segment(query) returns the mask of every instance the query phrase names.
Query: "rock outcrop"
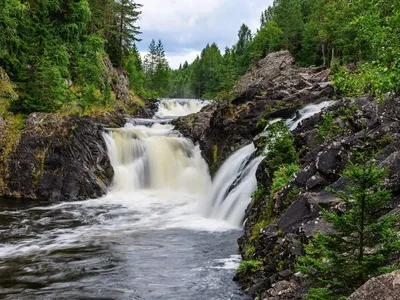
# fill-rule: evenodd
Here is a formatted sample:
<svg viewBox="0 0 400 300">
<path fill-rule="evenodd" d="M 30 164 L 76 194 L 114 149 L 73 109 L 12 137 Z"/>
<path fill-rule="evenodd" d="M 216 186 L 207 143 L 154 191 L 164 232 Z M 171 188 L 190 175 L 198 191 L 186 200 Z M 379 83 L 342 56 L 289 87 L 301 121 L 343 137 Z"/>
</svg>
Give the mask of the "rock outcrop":
<svg viewBox="0 0 400 300">
<path fill-rule="evenodd" d="M 333 88 L 328 79 L 329 70 L 322 68 L 298 68 L 294 63 L 294 59 L 287 50 L 270 54 L 251 70 L 245 74 L 238 84 L 235 89 L 237 96 L 232 102 L 225 102 L 221 101 L 204 109 L 199 113 L 180 118 L 174 121 L 175 128 L 188 137 L 200 144 L 204 156 L 214 171 L 235 149 L 250 143 L 253 139 L 263 128 L 259 126 L 259 120 L 281 117 L 286 118 L 292 116 L 299 107 L 312 102 L 325 100 L 333 94 Z"/>
<path fill-rule="evenodd" d="M 303 254 L 303 244 L 308 243 L 317 232 L 329 233 L 332 229 L 323 219 L 319 210 L 320 206 L 332 211 L 338 211 L 342 209 L 335 196 L 326 190 L 326 188 L 343 189 L 347 183 L 340 175 L 347 163 L 364 143 L 379 154 L 376 158 L 377 163 L 388 169 L 388 176 L 383 185 L 393 191 L 391 203 L 379 215 L 397 213 L 400 200 L 399 178 L 400 120 L 400 99 L 389 99 L 378 105 L 371 96 L 358 99 L 342 99 L 325 111 L 305 120 L 293 133 L 294 138 L 299 156 L 300 170 L 293 177 L 290 183 L 272 196 L 270 192 L 271 177 L 264 175 L 270 173 L 267 161 L 261 164 L 258 171 L 258 184 L 267 191 L 264 197 L 253 201 L 245 226 L 245 233 L 238 241 L 244 259 L 261 259 L 263 263 L 262 271 L 255 274 L 246 274 L 236 279 L 249 289 L 257 290 L 262 299 L 302 299 L 302 295 L 307 291 L 307 282 L 295 276 L 296 272 L 295 265 L 298 256 Z M 324 122 L 323 115 L 328 113 L 332 116 L 334 123 L 322 137 L 316 131 Z M 255 230 L 264 222 L 266 210 L 270 201 L 274 201 L 271 213 L 273 217 L 257 234 Z M 290 286 L 280 295 L 271 293 L 273 286 Z M 282 272 L 290 275 L 285 277 L 279 276 Z M 368 133 L 365 138 L 365 128 Z M 253 249 L 249 255 L 249 248 Z"/>
<path fill-rule="evenodd" d="M 400 196 L 400 99 L 387 99 L 380 105 L 371 97 L 363 97 L 359 99 L 340 99 L 334 92 L 332 85 L 329 81 L 329 70 L 324 68 L 299 68 L 295 66 L 293 57 L 286 51 L 270 54 L 242 77 L 235 88 L 236 96 L 230 103 L 219 102 L 203 109 L 200 113 L 177 119 L 174 123 L 179 131 L 200 144 L 203 154 L 214 171 L 223 160 L 237 149 L 253 141 L 262 152 L 265 146 L 261 140 L 253 140 L 265 127 L 266 122 L 278 118 L 290 118 L 301 107 L 307 104 L 336 99 L 335 104 L 321 112 L 303 121 L 292 133 L 296 150 L 299 154 L 299 163 L 300 169 L 286 186 L 274 193 L 271 192 L 273 172 L 268 163 L 268 157 L 261 163 L 257 172 L 258 185 L 263 194 L 255 196 L 247 211 L 244 234 L 238 241 L 243 259 L 261 262 L 263 266 L 238 274 L 235 278 L 248 293 L 261 299 L 302 299 L 308 288 L 307 282 L 297 272 L 295 266 L 298 256 L 304 254 L 303 245 L 309 242 L 317 232 L 329 233 L 333 228 L 323 220 L 319 206 L 335 212 L 343 209 L 334 195 L 328 192 L 325 188 L 343 189 L 347 182 L 341 177 L 341 173 L 360 147 L 366 142 L 368 147 L 378 153 L 376 160 L 381 166 L 388 168 L 388 177 L 383 185 L 393 191 L 393 200 L 379 215 L 398 213 Z M 327 124 L 326 115 L 331 120 Z M 365 138 L 365 128 L 368 133 Z"/>
<path fill-rule="evenodd" d="M 348 298 L 350 300 L 395 300 L 400 299 L 400 272 L 399 270 L 392 273 L 383 275 L 375 278 L 371 279 L 361 287 Z"/>
<path fill-rule="evenodd" d="M 53 114 L 35 113 L 30 115 L 25 122 L 23 130 L 14 130 L 11 125 L 5 125 L 1 128 L 0 145 L 0 158 L 1 162 L 0 175 L 0 195 L 8 197 L 18 197 L 30 199 L 40 199 L 56 201 L 65 200 L 75 200 L 99 197 L 105 193 L 113 178 L 113 169 L 110 163 L 104 139 L 102 126 L 88 117 L 65 116 L 61 117 Z"/>
</svg>

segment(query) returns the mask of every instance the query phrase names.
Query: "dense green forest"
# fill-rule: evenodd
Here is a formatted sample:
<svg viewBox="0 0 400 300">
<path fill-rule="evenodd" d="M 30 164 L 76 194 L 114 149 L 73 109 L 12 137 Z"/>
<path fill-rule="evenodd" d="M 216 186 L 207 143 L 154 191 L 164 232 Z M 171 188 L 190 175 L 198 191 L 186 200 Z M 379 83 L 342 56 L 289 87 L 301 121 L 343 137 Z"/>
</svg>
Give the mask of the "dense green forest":
<svg viewBox="0 0 400 300">
<path fill-rule="evenodd" d="M 148 59 L 142 64 L 134 42 L 139 41 L 140 30 L 137 23 L 141 13 L 141 5 L 131 0 L 28 0 L 1 0 L 0 5 L 0 67 L 4 69 L 15 85 L 18 97 L 1 105 L 3 112 L 7 110 L 17 113 L 67 111 L 78 112 L 95 105 L 112 106 L 115 96 L 111 91 L 104 58 L 108 55 L 114 67 L 125 67 L 129 74 L 131 86 L 144 96 L 156 96 L 166 93 L 168 82 L 168 66 L 161 41 L 157 44 L 153 41 Z"/>
<path fill-rule="evenodd" d="M 128 74 L 132 92 L 144 98 L 168 97 L 230 99 L 232 95 L 232 89 L 239 77 L 270 52 L 286 49 L 292 53 L 300 66 L 319 65 L 332 66 L 334 79 L 338 91 L 347 95 L 374 94 L 380 97 L 389 92 L 398 93 L 400 89 L 400 5 L 399 1 L 381 0 L 337 0 L 333 1 L 317 0 L 275 0 L 273 5 L 261 13 L 259 29 L 254 33 L 244 24 L 240 27 L 237 43 L 221 52 L 216 43 L 208 44 L 191 64 L 184 62 L 177 71 L 169 68 L 162 42 L 153 40 L 149 46 L 149 54 L 142 60 L 135 44 L 140 40 L 140 29 L 138 25 L 142 6 L 131 0 L 50 0 L 1 0 L 0 5 L 0 67 L 4 69 L 16 85 L 19 98 L 10 102 L 9 109 L 14 112 L 28 113 L 34 111 L 48 111 L 84 109 L 93 105 L 110 105 L 116 98 L 110 90 L 110 81 L 105 77 L 106 68 L 103 57 L 108 56 L 115 67 L 124 67 Z"/>
<path fill-rule="evenodd" d="M 215 44 L 207 45 L 192 64 L 185 63 L 172 74 L 170 96 L 177 97 L 230 98 L 231 90 L 238 78 L 247 70 L 270 52 L 286 49 L 292 53 L 300 66 L 320 65 L 331 66 L 334 72 L 334 80 L 339 91 L 349 95 L 357 95 L 367 93 L 375 94 L 379 97 L 388 92 L 398 93 L 400 89 L 400 2 L 389 0 L 327 0 L 275 0 L 273 6 L 261 13 L 260 28 L 253 34 L 245 23 L 240 27 L 237 43 L 222 53 Z"/>
</svg>

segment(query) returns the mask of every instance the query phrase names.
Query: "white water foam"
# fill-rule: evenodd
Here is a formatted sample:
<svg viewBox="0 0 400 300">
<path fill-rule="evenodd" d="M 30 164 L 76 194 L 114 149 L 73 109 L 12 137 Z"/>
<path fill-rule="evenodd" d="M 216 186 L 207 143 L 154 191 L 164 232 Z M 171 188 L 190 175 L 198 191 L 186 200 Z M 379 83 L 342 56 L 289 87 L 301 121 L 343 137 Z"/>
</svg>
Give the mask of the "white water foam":
<svg viewBox="0 0 400 300">
<path fill-rule="evenodd" d="M 197 113 L 204 107 L 210 104 L 210 101 L 205 100 L 201 101 L 202 100 L 188 99 L 162 99 L 159 105 L 158 110 L 155 115 L 157 118 L 164 119 L 175 118 L 181 116 L 185 116 L 191 114 Z"/>
</svg>

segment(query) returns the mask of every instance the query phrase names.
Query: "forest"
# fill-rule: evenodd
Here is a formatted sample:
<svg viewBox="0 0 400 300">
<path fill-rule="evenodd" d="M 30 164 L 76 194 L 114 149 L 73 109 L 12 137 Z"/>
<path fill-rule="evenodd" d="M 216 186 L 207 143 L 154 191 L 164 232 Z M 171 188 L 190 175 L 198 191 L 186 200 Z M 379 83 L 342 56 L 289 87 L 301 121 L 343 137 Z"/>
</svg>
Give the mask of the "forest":
<svg viewBox="0 0 400 300">
<path fill-rule="evenodd" d="M 345 206 L 346 210 L 335 213 L 322 209 L 321 216 L 335 231 L 330 234 L 319 233 L 305 247 L 292 268 L 309 279 L 307 299 L 343 300 L 371 278 L 400 268 L 398 257 L 400 245 L 397 229 L 399 214 L 384 216 L 380 212 L 387 208 L 392 197 L 391 189 L 381 188 L 389 174 L 376 158 L 383 153 L 383 146 L 396 145 L 386 149 L 389 164 L 396 168 L 400 161 L 397 142 L 399 118 L 392 106 L 384 110 L 383 100 L 400 96 L 400 1 L 386 0 L 275 0 L 272 5 L 260 13 L 259 28 L 253 33 L 247 24 L 238 25 L 237 43 L 223 49 L 211 40 L 193 62 L 184 62 L 176 69 L 170 68 L 162 40 L 155 37 L 148 46 L 148 54 L 141 56 L 138 45 L 141 41 L 140 21 L 143 5 L 133 0 L 0 0 L 0 84 L 0 108 L 0 128 L 9 127 L 0 150 L 1 171 L 7 174 L 0 178 L 0 187 L 12 177 L 11 172 L 26 174 L 24 167 L 34 166 L 30 188 L 39 184 L 49 151 L 54 151 L 56 158 L 61 158 L 59 145 L 46 148 L 22 165 L 18 156 L 11 156 L 19 142 L 37 138 L 30 134 L 38 130 L 41 134 L 48 129 L 33 117 L 30 124 L 24 122 L 32 112 L 43 112 L 51 120 L 53 116 L 68 115 L 68 130 L 55 139 L 50 133 L 48 143 L 63 141 L 66 145 L 64 153 L 71 154 L 70 141 L 76 134 L 78 123 L 88 126 L 80 137 L 78 149 L 87 135 L 98 130 L 98 137 L 104 137 L 98 126 L 83 118 L 74 119 L 75 115 L 90 115 L 95 111 L 107 112 L 114 111 L 118 98 L 112 86 L 119 78 L 110 78 L 108 71 L 110 67 L 126 75 L 132 97 L 139 102 L 161 98 L 191 98 L 212 100 L 216 102 L 206 126 L 215 126 L 208 134 L 196 134 L 202 137 L 217 137 L 221 142 L 230 137 L 223 130 L 248 136 L 257 131 L 272 132 L 268 139 L 268 171 L 271 193 L 258 188 L 252 197 L 256 202 L 267 199 L 269 205 L 259 210 L 268 216 L 255 229 L 250 241 L 256 243 L 266 224 L 272 223 L 275 194 L 289 184 L 294 175 L 301 167 L 293 134 L 283 121 L 272 123 L 271 110 L 277 108 L 275 112 L 293 108 L 275 99 L 265 99 L 257 121 L 247 110 L 257 109 L 256 105 L 241 103 L 234 109 L 235 86 L 241 76 L 250 70 L 255 70 L 270 53 L 287 49 L 297 62 L 296 73 L 305 71 L 297 67 L 321 66 L 331 70 L 331 77 L 324 82 L 311 83 L 300 91 L 328 85 L 333 95 L 331 100 L 343 97 L 343 101 L 332 109 L 337 115 L 318 112 L 320 122 L 305 132 L 309 145 L 301 145 L 300 154 L 321 146 L 307 157 L 311 162 L 313 156 L 318 161 L 312 166 L 318 168 L 320 154 L 327 153 L 329 160 L 338 160 L 340 165 L 350 157 L 340 156 L 354 146 L 353 161 L 342 168 L 347 190 L 330 190 Z M 258 273 L 266 261 L 256 257 L 255 246 L 249 244 L 237 273 Z M 317 178 L 322 188 L 339 175 L 327 167 L 329 172 L 325 179 L 318 173 L 306 181 Z M 214 165 L 220 160 L 221 150 L 216 142 L 207 141 Z M 355 106 L 346 103 L 365 94 L 371 95 L 372 104 Z M 202 129 L 201 118 L 190 116 L 186 120 L 191 130 Z M 38 139 L 22 150 L 43 146 Z M 102 152 L 86 148 L 88 158 Z M 365 144 L 349 146 L 357 139 L 365 139 Z M 288 199 L 300 195 L 297 189 L 292 195 L 286 190 Z M 53 160 L 50 156 L 49 170 L 53 179 Z M 173 158 L 179 138 L 174 136 Z M 261 91 L 258 97 L 265 98 L 269 91 Z M 24 126 L 31 128 L 20 138 Z M 103 159 L 95 159 L 95 166 L 109 158 Z M 287 267 L 282 265 L 275 269 L 279 273 Z M 276 228 L 276 239 L 284 233 Z M 54 182 L 49 180 L 45 186 L 52 187 Z M 191 142 L 184 142 L 185 147 L 195 145 Z M 153 155 L 167 161 L 167 156 Z M 371 125 L 384 128 L 379 132 Z M 198 157 L 191 153 L 187 160 Z M 97 173 L 92 181 L 99 182 Z M 208 166 L 204 164 L 208 180 Z M 195 148 L 201 159 L 200 148 Z M 249 102 L 259 98 L 251 96 Z M 376 130 L 373 136 L 368 129 Z M 239 145 L 232 144 L 231 151 Z M 122 122 L 127 122 L 123 113 Z M 363 122 L 372 120 L 370 125 Z M 253 135 L 248 142 L 253 143 Z"/>
<path fill-rule="evenodd" d="M 231 99 L 234 85 L 240 76 L 271 52 L 285 49 L 291 52 L 300 66 L 321 65 L 332 67 L 336 89 L 345 95 L 356 95 L 368 93 L 381 97 L 387 93 L 398 93 L 400 89 L 400 25 L 400 3 L 396 1 L 348 0 L 327 1 L 321 0 L 275 0 L 273 5 L 261 13 L 259 29 L 253 33 L 245 23 L 240 26 L 237 43 L 221 51 L 215 43 L 207 44 L 193 63 L 183 62 L 178 70 L 170 70 L 161 39 L 150 43 L 148 55 L 142 60 L 136 45 L 140 40 L 139 22 L 142 5 L 130 0 L 81 0 L 77 1 L 63 0 L 37 0 L 33 1 L 15 0 L 3 0 L 0 4 L 0 67 L 5 70 L 17 87 L 18 99 L 4 100 L 1 106 L 3 111 L 27 114 L 34 111 L 53 112 L 73 107 L 73 111 L 81 111 L 93 105 L 107 105 L 116 99 L 104 77 L 105 67 L 103 57 L 108 56 L 115 67 L 124 67 L 128 74 L 132 93 L 143 98 L 172 97 L 218 99 Z"/>
<path fill-rule="evenodd" d="M 260 27 L 254 34 L 245 23 L 240 27 L 237 43 L 230 48 L 224 49 L 222 53 L 216 44 L 207 45 L 192 64 L 184 63 L 179 69 L 172 72 L 170 88 L 170 97 L 230 98 L 232 88 L 239 77 L 269 53 L 284 49 L 290 51 L 300 66 L 321 65 L 332 68 L 337 90 L 346 95 L 358 95 L 368 93 L 381 97 L 386 93 L 398 93 L 400 89 L 400 38 L 400 5 L 399 1 L 381 0 L 357 0 L 353 1 L 343 0 L 328 1 L 322 0 L 275 0 L 273 6 L 262 12 L 260 19 Z"/>
<path fill-rule="evenodd" d="M 16 0 L 1 0 L 0 5 L 0 64 L 15 85 L 18 97 L 9 97 L 4 91 L 1 105 L 2 115 L 9 111 L 16 113 L 27 114 L 38 111 L 46 112 L 67 111 L 80 112 L 94 105 L 107 107 L 115 101 L 115 95 L 111 92 L 110 84 L 105 77 L 106 66 L 103 59 L 107 55 L 115 68 L 124 67 L 128 70 L 132 87 L 138 94 L 155 97 L 164 94 L 167 89 L 169 69 L 166 61 L 162 43 L 152 43 L 150 53 L 142 65 L 135 43 L 139 41 L 140 30 L 138 24 L 142 5 L 130 0 L 113 1 L 81 0 L 77 1 L 63 0 L 36 0 L 32 1 Z M 142 77 L 141 70 L 146 68 L 146 78 Z M 145 94 L 143 88 L 147 89 Z"/>
</svg>

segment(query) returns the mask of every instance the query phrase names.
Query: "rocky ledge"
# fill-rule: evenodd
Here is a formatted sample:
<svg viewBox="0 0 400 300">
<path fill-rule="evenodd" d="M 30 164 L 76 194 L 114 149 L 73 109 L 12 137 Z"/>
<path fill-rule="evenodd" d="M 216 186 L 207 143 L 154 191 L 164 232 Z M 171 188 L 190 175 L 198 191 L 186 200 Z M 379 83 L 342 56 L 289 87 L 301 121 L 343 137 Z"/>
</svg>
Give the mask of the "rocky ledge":
<svg viewBox="0 0 400 300">
<path fill-rule="evenodd" d="M 110 163 L 105 142 L 103 138 L 103 128 L 99 123 L 88 117 L 60 116 L 52 114 L 34 113 L 29 116 L 24 124 L 24 129 L 13 129 L 11 125 L 3 124 L 0 129 L 0 157 L 1 161 L 0 176 L 0 192 L 1 196 L 34 199 L 41 199 L 54 201 L 65 200 L 75 200 L 99 197 L 105 193 L 113 178 L 113 169 Z"/>
<path fill-rule="evenodd" d="M 331 228 L 323 219 L 319 208 L 340 212 L 343 208 L 333 194 L 327 192 L 327 188 L 343 189 L 347 182 L 341 177 L 341 172 L 357 150 L 366 142 L 370 148 L 378 153 L 376 160 L 379 165 L 388 169 L 388 177 L 384 183 L 384 187 L 393 190 L 392 202 L 378 214 L 382 215 L 397 213 L 400 202 L 400 105 L 400 99 L 387 99 L 383 104 L 377 104 L 371 96 L 358 99 L 341 99 L 324 111 L 302 122 L 293 134 L 296 149 L 299 154 L 300 169 L 292 178 L 290 183 L 275 192 L 271 192 L 272 177 L 268 157 L 262 162 L 257 173 L 258 187 L 265 192 L 253 198 L 246 223 L 244 235 L 238 240 L 243 259 L 262 261 L 259 268 L 236 274 L 236 278 L 248 292 L 263 299 L 303 299 L 303 295 L 308 289 L 308 283 L 295 269 L 297 257 L 304 254 L 303 245 L 308 243 L 317 232 L 329 233 Z M 321 137 L 319 129 L 328 113 L 334 122 L 326 135 Z M 365 128 L 368 134 L 365 138 Z"/>
<path fill-rule="evenodd" d="M 333 87 L 329 80 L 329 69 L 321 68 L 300 68 L 295 65 L 295 61 L 287 50 L 270 54 L 251 70 L 244 75 L 235 88 L 236 97 L 233 101 L 222 102 L 206 107 L 199 113 L 180 118 L 174 121 L 176 128 L 185 136 L 200 144 L 204 156 L 214 171 L 234 150 L 252 142 L 253 137 L 260 132 L 259 120 L 281 117 L 286 118 L 294 114 L 296 110 L 306 104 L 327 99 L 333 95 Z"/>
</svg>

